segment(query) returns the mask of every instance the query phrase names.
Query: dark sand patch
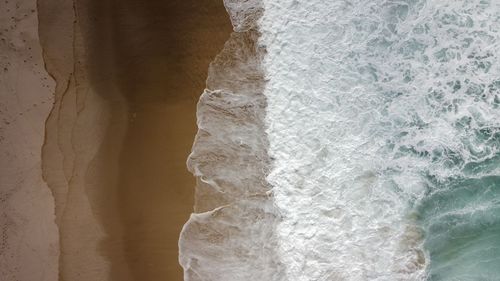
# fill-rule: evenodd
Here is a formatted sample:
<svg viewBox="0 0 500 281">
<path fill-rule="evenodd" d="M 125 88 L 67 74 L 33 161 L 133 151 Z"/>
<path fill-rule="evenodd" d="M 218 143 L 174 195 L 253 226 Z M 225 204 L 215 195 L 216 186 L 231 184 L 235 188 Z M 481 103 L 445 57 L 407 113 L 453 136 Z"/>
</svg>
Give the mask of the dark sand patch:
<svg viewBox="0 0 500 281">
<path fill-rule="evenodd" d="M 195 181 L 184 165 L 196 132 L 196 103 L 205 86 L 208 64 L 222 48 L 232 29 L 221 0 L 145 0 L 77 0 L 75 6 L 78 20 L 72 30 L 72 16 L 59 0 L 40 0 L 41 18 L 41 35 L 48 69 L 58 82 L 56 106 L 47 123 L 47 138 L 44 150 L 44 175 L 55 196 L 57 220 L 61 237 L 60 280 L 170 280 L 182 280 L 182 271 L 178 263 L 178 237 L 182 226 L 192 211 Z M 64 13 L 54 19 L 54 13 Z"/>
</svg>

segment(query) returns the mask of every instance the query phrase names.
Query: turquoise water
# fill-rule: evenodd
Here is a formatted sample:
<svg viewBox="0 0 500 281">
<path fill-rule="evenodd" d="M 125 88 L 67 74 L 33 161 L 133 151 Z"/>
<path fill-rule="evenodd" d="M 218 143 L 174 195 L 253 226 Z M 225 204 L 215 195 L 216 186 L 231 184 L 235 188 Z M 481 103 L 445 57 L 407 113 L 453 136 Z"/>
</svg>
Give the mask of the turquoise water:
<svg viewBox="0 0 500 281">
<path fill-rule="evenodd" d="M 432 178 L 428 177 L 429 194 L 419 203 L 418 212 L 420 221 L 425 231 L 425 247 L 429 251 L 431 260 L 429 280 L 439 280 L 482 281 L 499 280 L 500 276 L 500 176 L 480 176 L 475 179 L 471 176 L 447 180 L 439 182 Z"/>
<path fill-rule="evenodd" d="M 415 214 L 417 224 L 421 229 L 424 240 L 423 247 L 427 255 L 427 279 L 435 281 L 447 280 L 464 281 L 489 281 L 500 280 L 500 68 L 499 24 L 500 12 L 497 1 L 472 1 L 411 1 L 393 2 L 391 16 L 385 19 L 392 28 L 375 40 L 372 51 L 375 56 L 383 56 L 389 61 L 377 64 L 386 67 L 384 72 L 393 74 L 383 82 L 374 83 L 385 96 L 384 126 L 391 128 L 385 133 L 388 140 L 387 148 L 392 158 L 388 166 L 408 182 L 398 183 L 400 192 L 411 207 L 409 212 Z M 413 194 L 406 186 L 418 179 L 419 191 Z"/>
<path fill-rule="evenodd" d="M 398 126 L 400 134 L 393 138 L 391 145 L 396 161 L 401 158 L 411 162 L 406 167 L 419 175 L 423 193 L 408 200 L 413 206 L 417 222 L 423 233 L 424 241 L 423 245 L 427 255 L 427 280 L 482 281 L 500 280 L 500 100 L 499 43 L 498 24 L 500 12 L 495 1 L 431 1 L 423 3 L 429 7 L 428 22 L 413 30 L 417 35 L 407 46 L 413 60 L 415 51 L 434 49 L 430 56 L 423 56 L 417 60 L 425 66 L 418 69 L 410 67 L 405 81 L 416 88 L 404 91 L 399 95 L 413 97 L 407 100 L 415 101 L 417 96 L 423 97 L 420 104 L 412 102 L 408 109 L 413 118 L 403 120 Z M 433 40 L 431 45 L 419 43 L 418 37 L 424 34 Z M 420 79 L 420 85 L 414 84 L 416 76 L 422 78 L 420 71 L 424 71 L 428 79 Z M 422 12 L 423 6 L 413 11 L 418 14 Z"/>
</svg>

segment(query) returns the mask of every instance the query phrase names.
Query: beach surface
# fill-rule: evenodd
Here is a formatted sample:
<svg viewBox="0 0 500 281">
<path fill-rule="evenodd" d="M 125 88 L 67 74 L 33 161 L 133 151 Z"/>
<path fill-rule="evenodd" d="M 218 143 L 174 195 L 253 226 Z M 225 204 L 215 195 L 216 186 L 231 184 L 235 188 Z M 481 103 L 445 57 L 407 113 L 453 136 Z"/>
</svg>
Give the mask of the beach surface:
<svg viewBox="0 0 500 281">
<path fill-rule="evenodd" d="M 26 253 L 3 250 L 2 255 L 15 255 L 2 268 L 2 275 L 9 280 L 56 280 L 86 281 L 105 280 L 183 280 L 182 268 L 178 265 L 178 239 L 182 226 L 193 210 L 195 179 L 185 168 L 196 131 L 196 103 L 205 86 L 208 67 L 231 33 L 231 26 L 222 2 L 218 0 L 137 1 L 85 0 L 72 1 L 52 0 L 17 0 L 12 4 L 27 4 L 27 9 L 13 16 L 31 15 L 25 23 L 33 33 L 26 44 L 18 34 L 1 34 L 3 38 L 22 42 L 8 55 L 17 65 L 28 59 L 29 67 L 6 70 L 2 85 L 18 92 L 15 96 L 2 95 L 2 106 L 11 110 L 2 112 L 2 117 L 9 118 L 2 128 L 2 137 L 8 141 L 2 160 L 2 168 L 12 164 L 12 169 L 2 169 L 9 181 L 2 180 L 2 197 L 10 203 L 3 213 L 6 244 L 26 247 Z M 32 248 L 39 253 L 35 261 L 26 261 Z M 17 103 L 24 108 L 12 111 L 11 103 Z M 13 227 L 12 218 L 20 222 Z M 28 176 L 27 180 L 20 184 L 19 180 Z M 41 74 L 26 76 L 33 71 Z M 11 48 L 6 43 L 2 50 Z"/>
</svg>

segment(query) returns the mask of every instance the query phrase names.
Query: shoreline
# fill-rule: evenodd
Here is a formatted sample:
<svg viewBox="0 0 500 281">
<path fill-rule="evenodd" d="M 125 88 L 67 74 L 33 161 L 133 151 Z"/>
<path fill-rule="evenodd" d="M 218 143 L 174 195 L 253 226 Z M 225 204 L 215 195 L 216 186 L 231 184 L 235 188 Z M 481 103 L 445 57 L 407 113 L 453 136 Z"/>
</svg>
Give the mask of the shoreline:
<svg viewBox="0 0 500 281">
<path fill-rule="evenodd" d="M 81 0 L 76 2 L 76 24 L 70 29 L 73 19 L 64 14 L 55 19 L 49 17 L 54 10 L 61 8 L 54 1 L 41 0 L 39 6 L 42 10 L 41 25 L 47 68 L 59 83 L 56 92 L 56 110 L 47 123 L 47 137 L 44 149 L 44 165 L 45 177 L 55 197 L 57 222 L 61 239 L 60 280 L 182 280 L 182 270 L 178 263 L 177 242 L 181 227 L 192 211 L 194 180 L 185 167 L 185 161 L 189 153 L 196 129 L 195 110 L 198 95 L 203 91 L 208 65 L 231 32 L 229 20 L 221 1 L 210 0 L 201 5 L 194 1 L 150 1 L 146 3 Z M 61 61 L 61 50 L 68 55 Z M 68 65 L 68 58 L 75 61 Z M 66 90 L 65 81 L 70 81 Z"/>
</svg>

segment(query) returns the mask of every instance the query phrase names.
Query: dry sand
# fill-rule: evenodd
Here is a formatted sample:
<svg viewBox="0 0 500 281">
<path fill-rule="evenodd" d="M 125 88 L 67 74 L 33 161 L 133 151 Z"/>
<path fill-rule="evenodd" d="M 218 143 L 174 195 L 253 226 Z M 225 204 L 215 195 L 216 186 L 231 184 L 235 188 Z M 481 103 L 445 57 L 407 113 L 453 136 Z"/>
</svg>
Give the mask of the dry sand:
<svg viewBox="0 0 500 281">
<path fill-rule="evenodd" d="M 1 83 L 22 93 L 19 110 L 4 102 L 15 103 L 14 97 L 2 96 L 2 106 L 11 108 L 8 116 L 32 110 L 21 125 L 29 128 L 21 132 L 17 123 L 12 126 L 2 125 L 2 136 L 7 136 L 9 145 L 2 156 L 2 172 L 9 176 L 18 172 L 22 174 L 8 182 L 2 176 L 2 195 L 13 207 L 5 212 L 4 232 L 9 231 L 7 244 L 26 248 L 27 253 L 16 255 L 11 249 L 5 252 L 15 257 L 8 267 L 2 263 L 2 269 L 17 270 L 16 280 L 55 280 L 57 256 L 59 252 L 59 280 L 72 281 L 182 280 L 182 270 L 178 263 L 177 241 L 182 226 L 192 211 L 195 180 L 186 170 L 185 161 L 190 151 L 196 129 L 195 109 L 198 98 L 204 88 L 208 64 L 221 49 L 232 30 L 221 0 L 75 0 L 38 0 L 40 42 L 43 48 L 46 68 L 58 85 L 51 84 L 44 70 L 36 34 L 28 38 L 35 43 L 24 45 L 26 54 L 34 56 L 32 64 Z M 29 238 L 16 238 L 8 224 L 17 211 L 20 230 Z M 25 167 L 30 172 L 4 170 L 9 163 L 15 162 L 15 167 Z M 33 247 L 39 255 L 33 260 L 25 260 Z M 15 0 L 32 5 L 27 11 L 35 10 L 35 0 Z M 11 190 L 23 196 L 16 199 L 4 196 Z M 31 16 L 30 29 L 36 33 L 36 17 Z M 29 177 L 21 187 L 13 180 Z M 55 201 L 55 218 L 60 238 L 54 225 L 53 201 Z M 29 79 L 31 71 L 43 73 Z M 7 53 L 18 61 L 22 56 Z M 39 48 L 27 51 L 28 45 Z M 31 109 L 32 104 L 40 105 L 37 109 Z M 39 166 L 43 166 L 43 182 Z"/>
<path fill-rule="evenodd" d="M 49 190 L 42 179 L 41 158 L 41 149 L 44 139 L 44 123 L 53 102 L 54 83 L 44 70 L 41 50 L 38 38 L 36 4 L 35 0 L 0 1 L 0 281 L 51 281 L 57 278 L 58 239 L 57 230 L 54 220 L 54 202 Z"/>
</svg>

